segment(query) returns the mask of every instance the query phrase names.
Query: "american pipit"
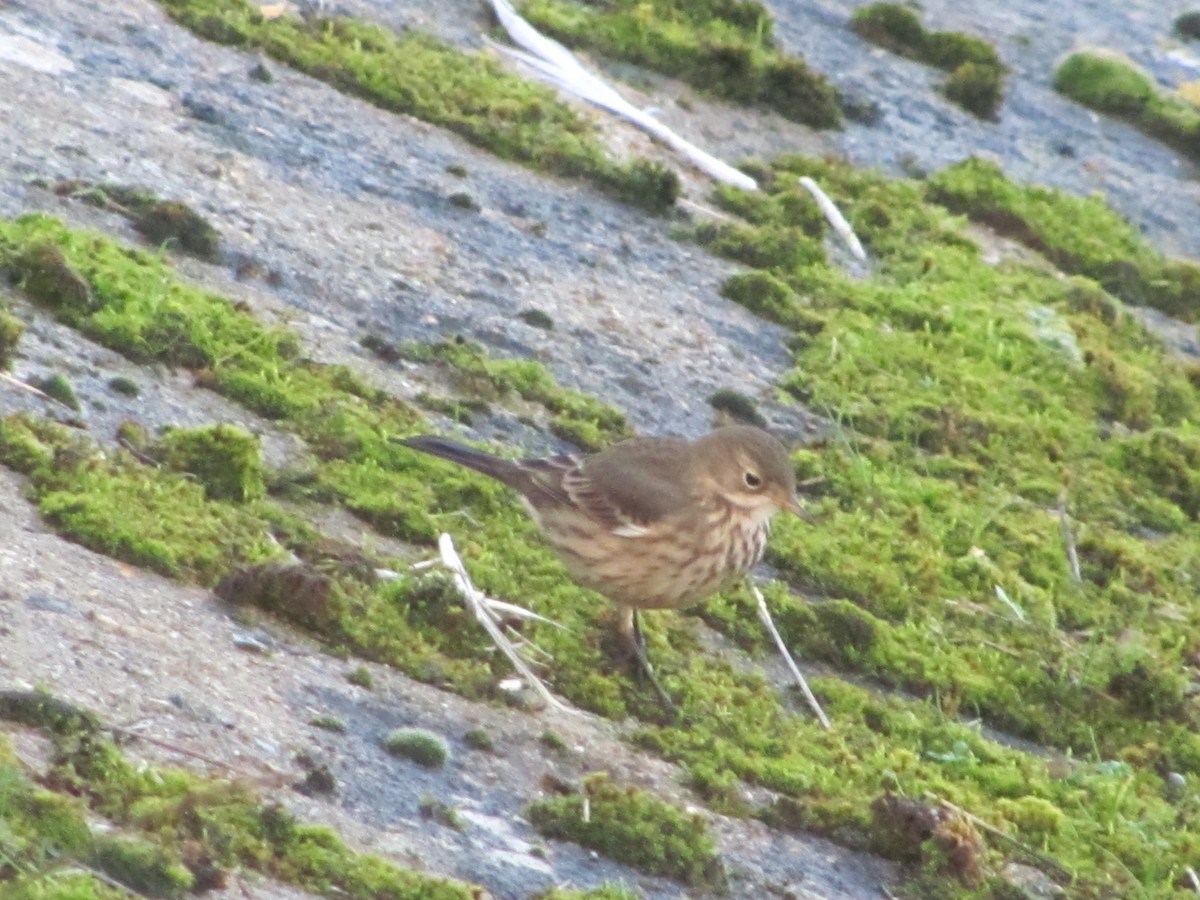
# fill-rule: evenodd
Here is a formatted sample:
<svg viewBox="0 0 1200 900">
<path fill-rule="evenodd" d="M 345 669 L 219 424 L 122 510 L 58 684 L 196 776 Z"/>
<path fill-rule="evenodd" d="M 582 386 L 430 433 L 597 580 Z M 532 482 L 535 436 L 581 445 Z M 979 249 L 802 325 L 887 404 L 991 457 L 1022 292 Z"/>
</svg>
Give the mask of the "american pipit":
<svg viewBox="0 0 1200 900">
<path fill-rule="evenodd" d="M 783 445 L 766 431 L 748 425 L 722 427 L 693 442 L 679 437 L 637 437 L 591 455 L 507 460 L 442 438 L 422 436 L 401 440 L 404 445 L 469 467 L 497 479 L 517 491 L 551 545 L 577 582 L 605 596 L 619 608 L 618 631 L 660 695 L 669 704 L 649 665 L 636 612 L 641 609 L 679 608 L 701 601 L 735 582 L 757 563 L 765 550 L 770 520 L 781 509 L 807 517 L 796 499 L 794 473 Z"/>
</svg>

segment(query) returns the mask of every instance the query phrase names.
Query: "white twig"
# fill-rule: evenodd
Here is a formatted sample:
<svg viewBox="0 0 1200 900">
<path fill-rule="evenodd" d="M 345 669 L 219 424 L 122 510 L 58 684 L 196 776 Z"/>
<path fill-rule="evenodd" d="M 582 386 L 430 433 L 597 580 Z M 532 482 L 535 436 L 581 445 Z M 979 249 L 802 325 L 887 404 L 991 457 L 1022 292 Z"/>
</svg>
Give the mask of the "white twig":
<svg viewBox="0 0 1200 900">
<path fill-rule="evenodd" d="M 800 184 L 810 192 L 826 219 L 848 247 L 852 255 L 860 261 L 867 261 L 867 255 L 862 245 L 849 223 L 835 204 L 813 179 L 807 176 L 802 176 L 799 180 Z"/>
<path fill-rule="evenodd" d="M 759 617 L 775 641 L 776 645 L 800 687 L 808 704 L 815 714 L 822 726 L 826 729 L 831 728 L 831 724 L 803 675 L 799 670 L 791 654 L 785 644 L 774 623 L 762 593 L 752 581 L 746 581 L 756 599 Z"/>
<path fill-rule="evenodd" d="M 1200 896 L 1200 877 L 1198 877 L 1196 871 L 1190 866 L 1186 866 L 1185 869 L 1189 881 L 1194 891 Z"/>
<path fill-rule="evenodd" d="M 538 621 L 552 626 L 564 631 L 570 631 L 567 627 L 548 618 L 542 616 L 522 607 L 492 598 L 483 596 L 489 611 L 499 613 L 523 619 Z"/>
<path fill-rule="evenodd" d="M 1010 598 L 1007 593 L 1001 585 L 997 584 L 994 587 L 994 591 L 998 599 L 1008 606 L 1016 618 L 1021 622 L 1026 622 L 1026 615 L 1023 609 Z"/>
<path fill-rule="evenodd" d="M 563 45 L 543 35 L 519 15 L 508 0 L 491 0 L 493 10 L 512 41 L 526 52 L 487 41 L 492 47 L 524 64 L 559 88 L 624 118 L 683 156 L 699 169 L 715 179 L 749 191 L 757 190 L 757 183 L 747 175 L 689 142 L 658 121 L 649 113 L 634 106 L 606 81 L 586 69 L 574 54 Z"/>
<path fill-rule="evenodd" d="M 1071 573 L 1072 580 L 1077 585 L 1082 585 L 1082 576 L 1074 536 L 1068 518 L 1066 497 L 1064 493 L 1059 499 L 1058 512 Z"/>
<path fill-rule="evenodd" d="M 705 216 L 709 217 L 718 221 L 733 224 L 743 221 L 737 217 L 681 196 L 676 201 L 678 206 L 684 207 Z"/>
<path fill-rule="evenodd" d="M 576 711 L 554 696 L 520 655 L 516 648 L 502 632 L 489 608 L 489 599 L 474 586 L 449 534 L 444 533 L 439 536 L 438 546 L 442 564 L 448 569 L 459 591 L 477 620 L 484 626 L 494 642 L 547 705 L 560 711 Z M 544 621 L 540 616 L 533 617 Z"/>
<path fill-rule="evenodd" d="M 73 412 L 77 412 L 72 407 L 57 398 L 46 393 L 38 388 L 19 379 L 5 372 L 0 372 L 0 380 L 33 394 L 43 400 L 54 403 Z"/>
</svg>

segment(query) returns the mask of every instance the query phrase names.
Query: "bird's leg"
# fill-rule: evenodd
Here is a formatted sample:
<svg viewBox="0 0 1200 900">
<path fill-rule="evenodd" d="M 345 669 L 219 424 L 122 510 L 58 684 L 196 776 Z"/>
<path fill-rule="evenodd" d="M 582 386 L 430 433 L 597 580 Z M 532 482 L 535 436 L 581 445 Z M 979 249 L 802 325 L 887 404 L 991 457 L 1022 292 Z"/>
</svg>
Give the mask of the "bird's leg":
<svg viewBox="0 0 1200 900">
<path fill-rule="evenodd" d="M 640 623 L 640 618 L 636 609 L 623 608 L 619 629 L 628 646 L 628 650 L 636 662 L 640 674 L 650 682 L 665 709 L 673 715 L 677 713 L 677 708 L 658 680 L 648 659 L 645 640 Z"/>
</svg>

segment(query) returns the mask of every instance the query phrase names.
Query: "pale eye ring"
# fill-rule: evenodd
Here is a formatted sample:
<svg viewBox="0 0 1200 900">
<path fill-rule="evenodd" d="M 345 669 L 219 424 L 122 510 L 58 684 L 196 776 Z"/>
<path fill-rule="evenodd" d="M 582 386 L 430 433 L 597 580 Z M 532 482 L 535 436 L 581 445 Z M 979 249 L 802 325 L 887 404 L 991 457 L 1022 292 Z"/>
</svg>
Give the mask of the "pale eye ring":
<svg viewBox="0 0 1200 900">
<path fill-rule="evenodd" d="M 744 481 L 747 487 L 753 489 L 757 489 L 761 487 L 762 483 L 761 477 L 752 471 L 746 471 L 744 474 Z"/>
</svg>

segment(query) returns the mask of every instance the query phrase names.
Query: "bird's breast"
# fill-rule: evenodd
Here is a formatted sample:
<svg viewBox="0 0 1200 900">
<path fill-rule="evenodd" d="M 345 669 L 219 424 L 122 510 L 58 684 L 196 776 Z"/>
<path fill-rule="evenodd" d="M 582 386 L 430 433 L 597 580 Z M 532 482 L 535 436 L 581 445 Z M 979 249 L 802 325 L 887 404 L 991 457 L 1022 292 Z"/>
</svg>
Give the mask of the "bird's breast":
<svg viewBox="0 0 1200 900">
<path fill-rule="evenodd" d="M 726 503 L 695 507 L 687 513 L 633 529 L 615 531 L 596 527 L 596 523 L 572 509 L 543 510 L 541 525 L 549 541 L 577 581 L 619 604 L 637 608 L 676 608 L 698 602 L 732 584 L 759 561 L 766 546 L 768 522 Z"/>
</svg>

